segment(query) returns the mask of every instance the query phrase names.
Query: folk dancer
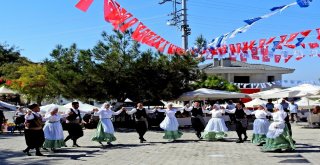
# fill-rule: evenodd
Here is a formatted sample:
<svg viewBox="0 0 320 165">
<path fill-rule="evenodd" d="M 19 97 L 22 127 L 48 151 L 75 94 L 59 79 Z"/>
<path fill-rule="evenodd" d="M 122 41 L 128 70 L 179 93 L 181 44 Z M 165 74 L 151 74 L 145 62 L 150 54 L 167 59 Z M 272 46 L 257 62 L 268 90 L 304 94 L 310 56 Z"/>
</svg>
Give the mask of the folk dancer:
<svg viewBox="0 0 320 165">
<path fill-rule="evenodd" d="M 193 106 L 188 107 L 188 103 L 185 107 L 184 110 L 186 111 L 190 111 L 191 113 L 191 122 L 192 126 L 196 132 L 196 136 L 200 139 L 202 139 L 201 135 L 201 131 L 202 133 L 204 129 L 206 124 L 204 118 L 203 120 L 204 109 L 201 107 L 199 102 L 195 102 L 194 101 Z"/>
<path fill-rule="evenodd" d="M 111 108 L 109 103 L 104 103 L 100 109 L 101 110 L 95 109 L 93 110 L 95 116 L 99 116 L 100 120 L 97 126 L 96 132 L 94 138 L 93 136 L 92 141 L 96 141 L 100 143 L 103 147 L 103 143 L 101 142 L 107 142 L 108 145 L 112 145 L 111 142 L 116 140 L 116 138 L 114 135 L 114 128 L 111 119 L 113 115 L 118 115 L 125 109 L 123 108 L 116 112 L 114 112 Z"/>
<path fill-rule="evenodd" d="M 42 128 L 43 124 L 43 120 L 41 115 L 37 112 L 40 112 L 40 109 L 38 104 L 33 104 L 29 106 L 29 109 L 26 115 L 25 116 L 25 139 L 27 146 L 28 147 L 24 150 L 22 151 L 25 153 L 29 156 L 31 156 L 30 152 L 29 154 L 30 149 L 35 149 L 36 151 L 36 156 L 42 156 L 44 155 L 40 152 L 40 148 L 43 144 L 45 140 L 44 135 L 43 129 Z"/>
<path fill-rule="evenodd" d="M 254 144 L 261 146 L 266 142 L 266 136 L 270 124 L 268 118 L 267 120 L 267 116 L 271 115 L 271 114 L 266 108 L 265 104 L 260 104 L 262 105 L 259 105 L 258 109 L 250 113 L 253 114 L 254 114 L 256 119 L 254 120 L 253 127 L 253 135 L 251 141 Z"/>
</svg>

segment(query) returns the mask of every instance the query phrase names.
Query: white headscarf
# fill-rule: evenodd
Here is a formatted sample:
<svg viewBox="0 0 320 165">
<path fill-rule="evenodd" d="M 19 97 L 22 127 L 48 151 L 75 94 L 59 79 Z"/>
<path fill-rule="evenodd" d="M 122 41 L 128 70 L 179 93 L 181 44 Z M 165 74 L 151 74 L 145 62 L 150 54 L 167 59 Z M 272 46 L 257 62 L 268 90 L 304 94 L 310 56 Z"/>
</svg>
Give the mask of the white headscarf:
<svg viewBox="0 0 320 165">
<path fill-rule="evenodd" d="M 264 108 L 264 111 L 266 109 L 266 105 L 263 103 L 258 106 L 260 106 Z"/>
<path fill-rule="evenodd" d="M 287 114 L 284 110 L 282 105 L 281 104 L 277 104 L 276 103 L 275 108 L 279 110 L 278 112 L 278 114 L 279 112 L 281 117 L 284 121 L 285 119 L 287 115 Z"/>
<path fill-rule="evenodd" d="M 111 104 L 109 103 L 104 103 L 101 107 L 100 109 L 106 110 L 106 105 L 110 105 L 111 108 Z"/>
<path fill-rule="evenodd" d="M 59 107 L 57 105 L 54 105 L 50 106 L 49 110 L 48 110 L 46 115 L 51 115 L 51 111 L 52 112 L 57 109 L 59 110 Z"/>
<path fill-rule="evenodd" d="M 213 107 L 213 109 L 218 110 L 220 110 L 220 105 L 218 104 L 214 104 Z"/>
</svg>

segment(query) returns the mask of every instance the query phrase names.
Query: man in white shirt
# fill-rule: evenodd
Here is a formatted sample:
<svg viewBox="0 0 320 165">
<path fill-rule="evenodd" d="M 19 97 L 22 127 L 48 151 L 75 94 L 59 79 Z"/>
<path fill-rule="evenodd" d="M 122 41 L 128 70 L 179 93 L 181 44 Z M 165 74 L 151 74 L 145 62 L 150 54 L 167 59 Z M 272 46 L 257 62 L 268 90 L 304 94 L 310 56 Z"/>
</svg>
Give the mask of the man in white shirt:
<svg viewBox="0 0 320 165">
<path fill-rule="evenodd" d="M 294 103 L 294 100 L 292 100 L 289 105 L 288 108 L 288 109 L 290 112 L 291 123 L 292 122 L 298 121 L 297 120 L 298 106 L 298 105 Z M 295 118 L 297 119 L 294 119 Z"/>
</svg>

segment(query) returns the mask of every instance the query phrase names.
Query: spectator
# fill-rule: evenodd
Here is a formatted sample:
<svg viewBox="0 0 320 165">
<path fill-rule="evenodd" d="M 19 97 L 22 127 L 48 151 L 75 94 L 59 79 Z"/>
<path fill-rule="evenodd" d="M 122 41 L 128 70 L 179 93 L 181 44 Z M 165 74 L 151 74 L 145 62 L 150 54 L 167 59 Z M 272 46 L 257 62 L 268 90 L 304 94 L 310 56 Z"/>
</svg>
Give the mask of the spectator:
<svg viewBox="0 0 320 165">
<path fill-rule="evenodd" d="M 288 110 L 290 111 L 290 115 L 291 121 L 292 123 L 296 121 L 297 121 L 298 106 L 298 105 L 294 103 L 294 100 L 292 100 L 289 105 Z"/>
<path fill-rule="evenodd" d="M 268 103 L 266 105 L 267 110 L 272 113 L 274 108 L 274 104 L 272 103 L 272 99 L 268 99 Z"/>
<path fill-rule="evenodd" d="M 4 114 L 2 110 L 0 110 L 0 132 L 2 132 L 2 125 L 5 121 L 6 120 Z"/>
</svg>

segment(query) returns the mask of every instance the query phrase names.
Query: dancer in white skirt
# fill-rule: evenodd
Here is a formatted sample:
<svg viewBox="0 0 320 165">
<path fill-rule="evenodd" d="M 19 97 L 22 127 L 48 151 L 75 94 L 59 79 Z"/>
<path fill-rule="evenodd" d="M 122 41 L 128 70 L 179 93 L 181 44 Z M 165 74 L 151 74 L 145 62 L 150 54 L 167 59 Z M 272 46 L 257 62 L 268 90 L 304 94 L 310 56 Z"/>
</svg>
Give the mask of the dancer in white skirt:
<svg viewBox="0 0 320 165">
<path fill-rule="evenodd" d="M 214 104 L 213 107 L 214 108 L 210 111 L 206 110 L 206 114 L 207 113 L 212 115 L 212 117 L 207 124 L 202 135 L 202 137 L 206 140 L 212 141 L 221 140 L 228 135 L 224 132 L 228 132 L 228 128 L 226 127 L 223 115 L 225 112 L 224 110 L 220 109 L 220 105 L 218 104 Z"/>
<path fill-rule="evenodd" d="M 43 129 L 44 131 L 45 141 L 43 145 L 44 148 L 52 148 L 50 149 L 54 152 L 56 148 L 60 148 L 64 146 L 65 146 L 63 131 L 63 129 L 60 120 L 63 116 L 58 113 L 58 106 L 52 106 L 48 111 L 45 116 L 44 119 L 46 120 L 45 125 Z"/>
<path fill-rule="evenodd" d="M 266 108 L 265 104 L 260 104 L 262 105 L 259 105 L 258 109 L 250 113 L 253 114 L 254 114 L 256 119 L 254 120 L 253 127 L 253 134 L 251 142 L 259 146 L 263 145 L 266 141 L 266 136 L 270 124 L 268 119 L 267 118 L 268 115 L 270 115 L 270 113 Z"/>
<path fill-rule="evenodd" d="M 92 141 L 97 141 L 103 146 L 102 142 L 107 142 L 108 145 L 112 145 L 111 142 L 116 140 L 116 137 L 112 134 L 114 134 L 114 128 L 111 119 L 113 115 L 118 115 L 125 109 L 123 108 L 116 112 L 112 111 L 109 103 L 104 103 L 101 108 L 100 110 L 96 109 L 93 110 L 95 116 L 99 116 L 100 120 L 97 126 L 96 133 L 94 137 L 93 136 Z"/>
<path fill-rule="evenodd" d="M 285 123 L 285 119 L 287 115 L 282 106 L 280 104 L 276 106 L 275 111 L 272 115 L 273 119 L 273 123 L 271 124 L 270 124 L 268 132 L 266 136 L 267 136 L 266 140 L 266 144 L 263 145 L 262 150 L 265 151 L 274 151 L 289 150 L 291 151 L 295 149 L 295 147 L 291 136 L 290 136 L 288 128 Z"/>
<path fill-rule="evenodd" d="M 164 139 L 168 139 L 170 141 L 174 141 L 182 136 L 182 131 L 181 133 L 178 129 L 179 125 L 176 117 L 175 116 L 175 115 L 177 111 L 176 109 L 173 109 L 173 106 L 170 102 L 167 106 L 167 109 L 161 110 L 162 109 L 157 109 L 157 111 L 161 112 L 165 112 L 166 116 L 164 120 L 160 123 L 160 128 L 161 128 L 165 131 L 165 135 L 163 137 Z"/>
</svg>

